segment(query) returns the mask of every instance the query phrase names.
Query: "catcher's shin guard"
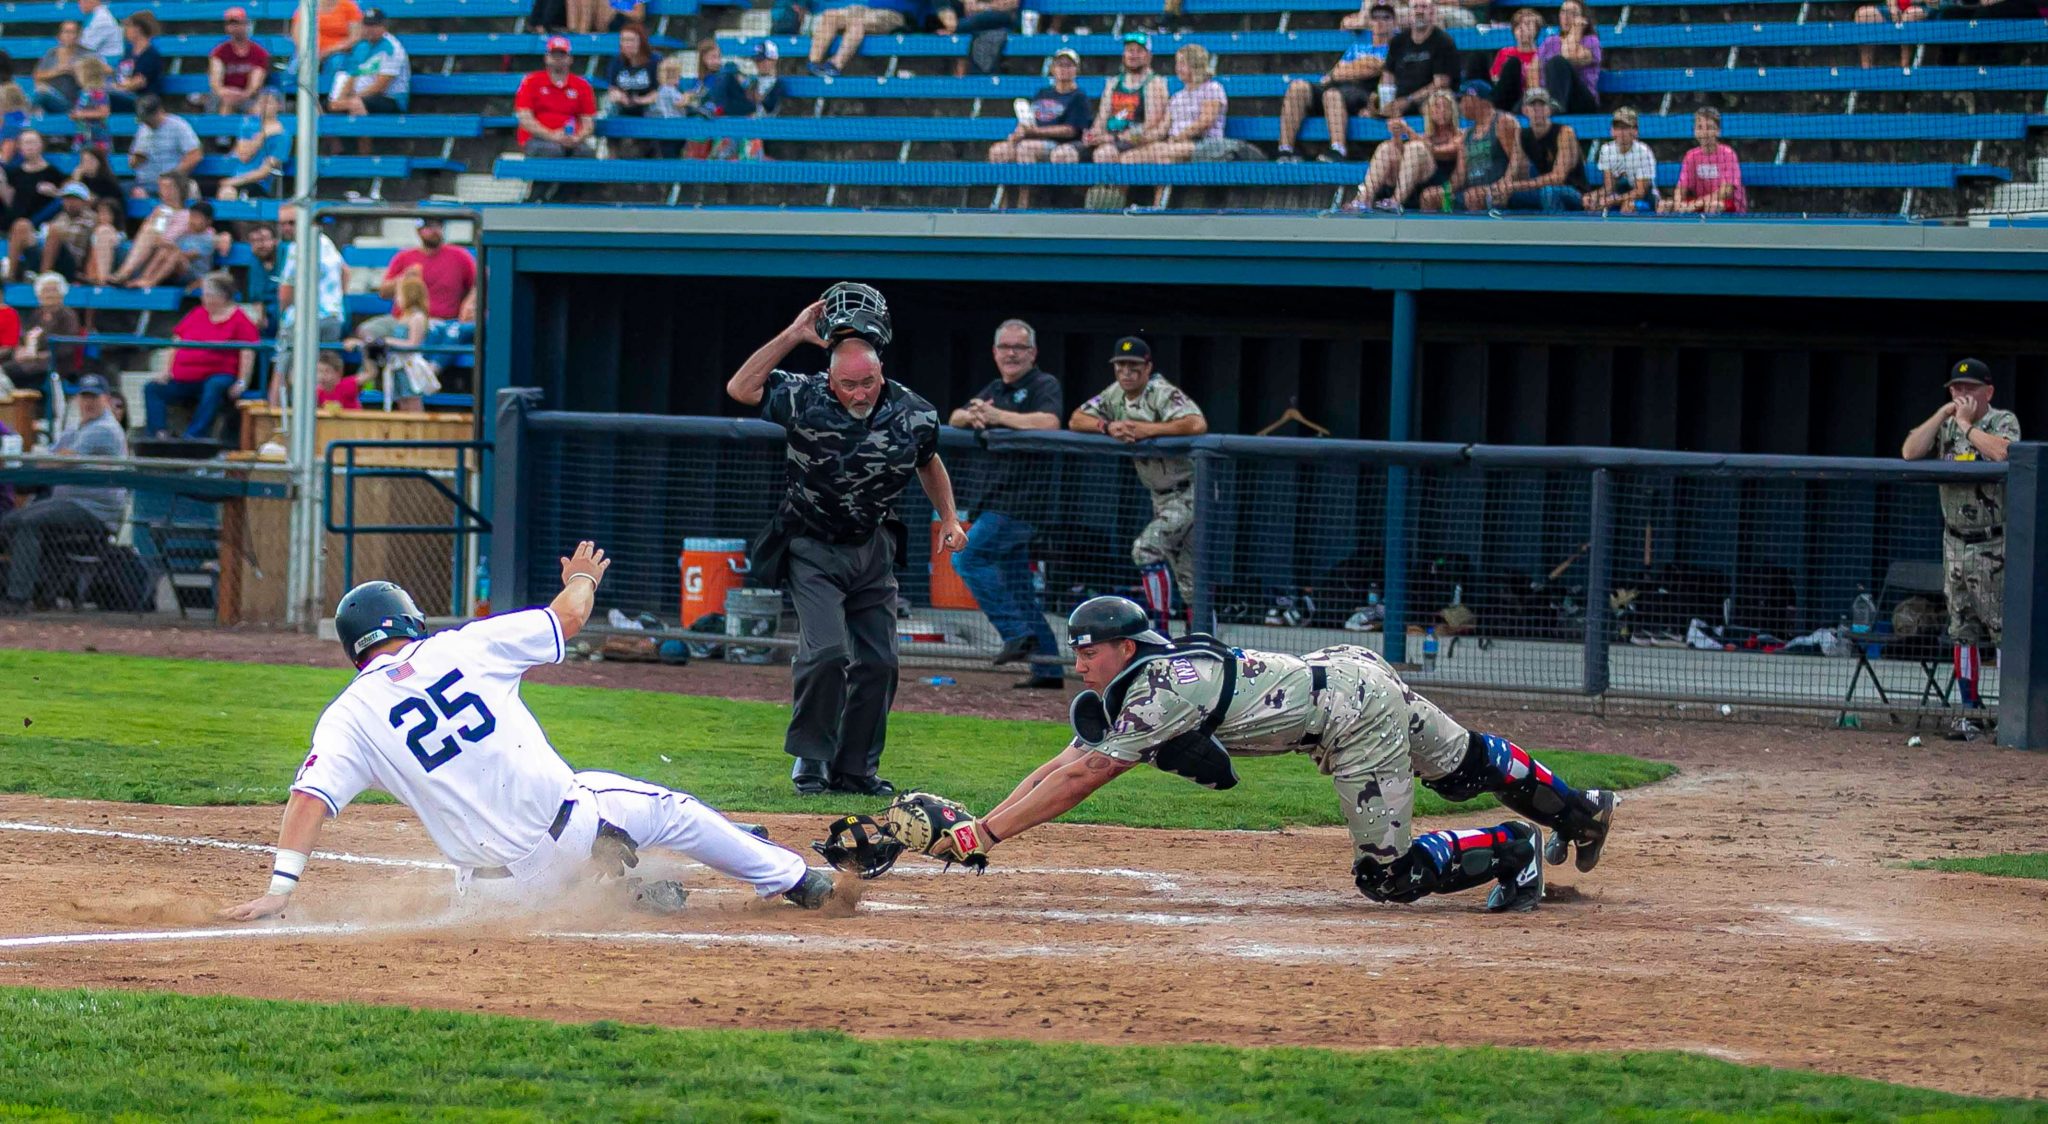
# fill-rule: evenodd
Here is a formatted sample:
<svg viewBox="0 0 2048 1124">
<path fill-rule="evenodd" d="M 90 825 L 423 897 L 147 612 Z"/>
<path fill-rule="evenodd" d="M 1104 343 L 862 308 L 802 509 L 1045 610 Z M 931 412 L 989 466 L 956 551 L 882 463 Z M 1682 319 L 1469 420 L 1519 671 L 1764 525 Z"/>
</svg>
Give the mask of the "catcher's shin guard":
<svg viewBox="0 0 2048 1124">
<path fill-rule="evenodd" d="M 1512 821 L 1490 828 L 1437 831 L 1416 838 L 1407 853 L 1389 865 L 1362 856 L 1354 866 L 1354 878 L 1362 894 L 1376 901 L 1411 902 L 1432 893 L 1452 893 L 1493 882 L 1499 885 L 1487 908 L 1497 911 L 1533 909 L 1542 896 L 1541 831 L 1522 821 Z"/>
<path fill-rule="evenodd" d="M 1476 731 L 1469 734 L 1466 751 L 1459 765 L 1447 775 L 1424 783 L 1450 801 L 1464 801 L 1486 792 L 1496 793 L 1504 806 L 1555 832 L 1549 856 L 1552 862 L 1562 862 L 1565 843 L 1580 847 L 1579 870 L 1592 870 L 1605 843 L 1615 804 L 1614 793 L 1601 790 L 1576 790 L 1506 738 Z"/>
</svg>

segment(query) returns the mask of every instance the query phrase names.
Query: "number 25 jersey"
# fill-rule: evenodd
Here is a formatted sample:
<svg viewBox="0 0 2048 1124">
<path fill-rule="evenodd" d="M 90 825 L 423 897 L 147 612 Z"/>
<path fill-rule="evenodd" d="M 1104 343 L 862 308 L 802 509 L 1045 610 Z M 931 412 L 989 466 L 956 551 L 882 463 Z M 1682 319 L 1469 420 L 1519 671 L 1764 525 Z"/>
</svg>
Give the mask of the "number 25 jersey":
<svg viewBox="0 0 2048 1124">
<path fill-rule="evenodd" d="M 519 697 L 521 677 L 530 667 L 563 659 L 561 622 L 546 608 L 506 613 L 419 640 L 371 661 L 321 715 L 313 734 L 310 752 L 291 788 L 321 800 L 333 816 L 369 787 L 385 791 L 412 810 L 449 861 L 465 867 L 503 866 L 538 848 L 573 784 L 573 773 Z"/>
</svg>

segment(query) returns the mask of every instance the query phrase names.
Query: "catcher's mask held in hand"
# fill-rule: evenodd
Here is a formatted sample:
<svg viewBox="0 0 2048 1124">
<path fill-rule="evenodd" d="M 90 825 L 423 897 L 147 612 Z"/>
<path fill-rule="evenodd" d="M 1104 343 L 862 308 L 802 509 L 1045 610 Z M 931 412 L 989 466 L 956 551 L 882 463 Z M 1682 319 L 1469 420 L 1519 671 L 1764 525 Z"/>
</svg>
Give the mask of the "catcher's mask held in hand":
<svg viewBox="0 0 2048 1124">
<path fill-rule="evenodd" d="M 826 840 L 811 845 L 835 869 L 854 872 L 860 879 L 873 879 L 887 872 L 906 849 L 904 844 L 890 837 L 873 818 L 863 815 L 847 815 L 833 822 Z"/>
<path fill-rule="evenodd" d="M 878 349 L 891 342 L 893 331 L 886 301 L 878 290 L 866 284 L 840 281 L 829 287 L 820 298 L 825 307 L 814 327 L 819 337 L 826 341 L 828 348 L 849 336 L 861 338 Z"/>
</svg>

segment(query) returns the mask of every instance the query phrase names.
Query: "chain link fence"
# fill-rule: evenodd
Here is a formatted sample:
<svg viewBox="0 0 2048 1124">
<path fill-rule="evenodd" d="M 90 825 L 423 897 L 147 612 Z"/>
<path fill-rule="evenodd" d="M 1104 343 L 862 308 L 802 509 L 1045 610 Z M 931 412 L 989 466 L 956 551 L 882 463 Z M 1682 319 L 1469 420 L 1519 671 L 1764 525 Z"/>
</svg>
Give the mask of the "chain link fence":
<svg viewBox="0 0 2048 1124">
<path fill-rule="evenodd" d="M 1524 700 L 1644 700 L 1825 710 L 1940 710 L 1954 701 L 1943 594 L 1939 487 L 2002 486 L 2005 465 L 1209 436 L 1129 445 L 1090 435 L 945 430 L 940 444 L 965 518 L 975 519 L 992 482 L 1005 481 L 1004 515 L 1034 524 L 1025 580 L 1054 631 L 1075 603 L 1101 593 L 1147 598 L 1133 549 L 1156 509 L 1132 462 L 1163 455 L 1192 459 L 1194 522 L 1183 546 L 1196 580 L 1175 590 L 1174 628 L 1212 628 L 1231 643 L 1296 653 L 1339 643 L 1366 643 L 1404 666 L 1414 682 Z M 746 587 L 744 549 L 775 511 L 783 483 L 782 431 L 759 421 L 518 412 L 500 415 L 500 434 L 517 427 L 518 464 L 500 463 L 500 513 L 515 494 L 522 597 L 544 597 L 558 579 L 556 557 L 578 538 L 595 538 L 617 559 L 599 601 L 645 628 L 720 631 L 726 590 Z M 899 630 L 905 662 L 967 667 L 987 662 L 1003 642 L 933 542 L 933 508 L 914 484 L 897 506 L 912 535 L 897 572 L 905 606 Z M 1987 667 L 1982 693 L 1995 701 L 1998 673 Z"/>
</svg>

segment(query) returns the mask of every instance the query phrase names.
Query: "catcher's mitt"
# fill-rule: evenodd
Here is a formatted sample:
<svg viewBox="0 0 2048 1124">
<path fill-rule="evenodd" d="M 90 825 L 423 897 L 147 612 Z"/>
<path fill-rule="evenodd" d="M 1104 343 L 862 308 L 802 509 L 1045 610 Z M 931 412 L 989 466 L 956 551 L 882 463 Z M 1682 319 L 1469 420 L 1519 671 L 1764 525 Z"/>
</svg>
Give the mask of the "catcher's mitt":
<svg viewBox="0 0 2048 1124">
<path fill-rule="evenodd" d="M 980 872 L 987 867 L 986 850 L 996 841 L 964 805 L 933 794 L 913 792 L 900 797 L 883 811 L 880 818 L 882 830 L 905 847 L 951 862 L 959 862 Z"/>
<path fill-rule="evenodd" d="M 861 815 L 847 815 L 832 823 L 826 840 L 812 843 L 813 849 L 836 869 L 853 873 L 862 879 L 873 879 L 887 872 L 906 848 L 903 844 L 889 837 L 873 818 Z"/>
</svg>

